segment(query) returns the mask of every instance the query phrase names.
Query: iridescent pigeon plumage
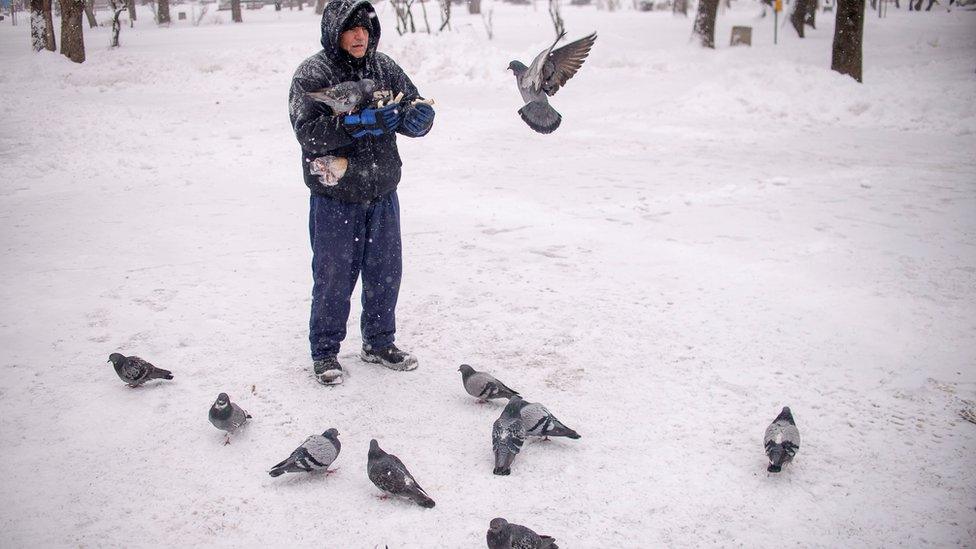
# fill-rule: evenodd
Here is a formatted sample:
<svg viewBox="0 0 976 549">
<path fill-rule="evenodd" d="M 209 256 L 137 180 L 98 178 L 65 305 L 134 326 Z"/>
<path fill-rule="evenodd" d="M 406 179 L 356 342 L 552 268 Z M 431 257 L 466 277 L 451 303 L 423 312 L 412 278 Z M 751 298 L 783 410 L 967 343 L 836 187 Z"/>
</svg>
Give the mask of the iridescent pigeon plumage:
<svg viewBox="0 0 976 549">
<path fill-rule="evenodd" d="M 492 445 L 495 458 L 493 474 L 500 475 L 509 475 L 511 466 L 515 458 L 520 451 L 526 436 L 526 429 L 519 413 L 525 402 L 520 396 L 513 396 L 508 403 L 498 419 L 494 422 L 492 432 Z"/>
<path fill-rule="evenodd" d="M 108 360 L 112 363 L 119 378 L 131 387 L 137 387 L 149 380 L 156 379 L 173 379 L 173 375 L 170 371 L 156 367 L 150 363 L 136 356 L 131 356 L 127 357 L 119 353 L 112 353 Z"/>
<path fill-rule="evenodd" d="M 466 392 L 482 401 L 501 398 L 510 398 L 520 393 L 510 388 L 490 374 L 474 370 L 470 365 L 463 364 L 458 368 L 462 375 L 462 382 Z"/>
<path fill-rule="evenodd" d="M 527 527 L 509 522 L 501 517 L 491 520 L 486 536 L 488 549 L 559 549 L 553 537 L 545 535 L 540 535 Z"/>
<path fill-rule="evenodd" d="M 568 427 L 555 417 L 546 407 L 539 403 L 530 403 L 526 402 L 519 412 L 526 429 L 526 434 L 530 436 L 545 437 L 565 437 L 573 439 L 579 439 L 580 435 L 574 430 Z"/>
<path fill-rule="evenodd" d="M 229 434 L 233 433 L 245 423 L 251 416 L 237 404 L 230 401 L 229 396 L 225 393 L 220 393 L 210 409 L 208 414 L 210 422 L 217 428 Z"/>
<path fill-rule="evenodd" d="M 370 79 L 363 79 L 358 81 L 345 81 L 328 88 L 307 92 L 308 96 L 329 106 L 335 114 L 342 114 L 354 112 L 365 106 L 372 101 L 373 94 L 377 89 L 376 82 Z"/>
<path fill-rule="evenodd" d="M 769 461 L 768 471 L 776 473 L 781 472 L 783 466 L 792 461 L 800 445 L 800 436 L 789 407 L 784 407 L 780 413 L 765 431 L 764 440 L 764 448 Z"/>
<path fill-rule="evenodd" d="M 273 467 L 269 472 L 272 477 L 276 477 L 286 473 L 296 473 L 317 471 L 327 469 L 337 458 L 341 448 L 338 438 L 339 433 L 335 428 L 330 428 L 321 435 L 314 435 L 309 437 L 287 458 Z"/>
<path fill-rule="evenodd" d="M 381 490 L 387 493 L 406 498 L 425 508 L 433 508 L 435 503 L 417 482 L 397 456 L 388 453 L 380 448 L 377 441 L 373 438 L 370 442 L 367 464 L 367 471 L 369 479 Z"/>
</svg>

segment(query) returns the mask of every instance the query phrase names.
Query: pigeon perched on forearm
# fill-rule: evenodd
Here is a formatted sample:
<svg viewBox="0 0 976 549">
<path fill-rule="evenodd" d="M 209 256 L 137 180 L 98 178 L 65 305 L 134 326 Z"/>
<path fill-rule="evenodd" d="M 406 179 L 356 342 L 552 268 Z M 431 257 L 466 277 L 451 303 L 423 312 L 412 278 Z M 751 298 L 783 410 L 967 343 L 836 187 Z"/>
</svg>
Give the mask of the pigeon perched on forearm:
<svg viewBox="0 0 976 549">
<path fill-rule="evenodd" d="M 288 458 L 277 464 L 269 471 L 270 476 L 276 477 L 286 473 L 311 472 L 325 469 L 335 461 L 341 449 L 341 445 L 338 439 L 339 432 L 335 428 L 330 428 L 321 435 L 314 435 L 307 438 Z"/>
<path fill-rule="evenodd" d="M 371 442 L 368 454 L 367 469 L 368 477 L 378 488 L 387 493 L 407 498 L 425 508 L 433 508 L 436 504 L 419 485 L 397 456 L 388 453 L 380 448 L 377 442 L 374 438 Z"/>
<path fill-rule="evenodd" d="M 229 396 L 225 393 L 220 393 L 216 400 L 211 407 L 209 411 L 209 420 L 215 427 L 225 432 L 229 435 L 246 423 L 246 421 L 252 417 L 236 403 L 231 402 Z"/>
<path fill-rule="evenodd" d="M 335 114 L 343 114 L 353 112 L 364 106 L 372 100 L 373 94 L 377 89 L 377 83 L 370 79 L 363 79 L 358 81 L 345 81 L 331 87 L 306 93 L 308 96 L 329 106 Z"/>
<path fill-rule="evenodd" d="M 522 525 L 510 523 L 502 518 L 494 518 L 491 522 L 486 536 L 488 549 L 558 549 L 554 539 L 546 535 L 541 535 Z"/>
<path fill-rule="evenodd" d="M 152 364 L 136 356 L 127 357 L 119 353 L 111 353 L 109 359 L 112 363 L 119 378 L 131 387 L 137 387 L 149 380 L 154 379 L 173 379 L 173 375 L 170 371 L 153 366 Z"/>
<path fill-rule="evenodd" d="M 458 368 L 462 375 L 462 382 L 467 393 L 483 401 L 500 398 L 512 398 L 510 397 L 520 394 L 509 387 L 488 373 L 475 371 L 470 365 L 463 364 Z"/>
<path fill-rule="evenodd" d="M 800 436 L 789 407 L 784 407 L 781 412 L 765 431 L 764 440 L 764 445 L 769 461 L 768 471 L 776 473 L 781 471 L 783 466 L 792 461 L 800 445 Z"/>
<path fill-rule="evenodd" d="M 561 115 L 550 106 L 546 96 L 553 96 L 580 69 L 597 37 L 595 33 L 554 50 L 555 45 L 566 35 L 563 31 L 549 48 L 540 52 L 529 67 L 517 60 L 510 61 L 508 69 L 513 71 L 521 95 L 526 104 L 518 111 L 524 121 L 535 131 L 545 134 L 555 131 L 561 123 Z"/>
<path fill-rule="evenodd" d="M 567 437 L 573 439 L 579 439 L 580 435 L 574 430 L 566 426 L 560 421 L 544 406 L 538 403 L 525 403 L 520 412 L 520 416 L 525 426 L 527 435 L 531 436 L 546 437 Z"/>
<path fill-rule="evenodd" d="M 493 425 L 492 434 L 492 441 L 495 460 L 493 474 L 498 475 L 509 475 L 511 466 L 516 456 L 520 451 L 526 436 L 525 426 L 520 416 L 520 411 L 526 402 L 520 397 L 516 395 L 511 398 L 499 417 Z"/>
</svg>

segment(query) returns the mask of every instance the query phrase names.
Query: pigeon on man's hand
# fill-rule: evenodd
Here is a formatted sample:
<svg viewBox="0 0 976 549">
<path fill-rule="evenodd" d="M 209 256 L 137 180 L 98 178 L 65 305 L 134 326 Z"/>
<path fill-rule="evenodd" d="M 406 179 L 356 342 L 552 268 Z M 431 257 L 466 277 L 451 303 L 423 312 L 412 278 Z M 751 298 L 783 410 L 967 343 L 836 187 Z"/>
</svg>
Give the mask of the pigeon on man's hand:
<svg viewBox="0 0 976 549">
<path fill-rule="evenodd" d="M 779 473 L 783 466 L 792 461 L 800 445 L 800 436 L 789 407 L 784 407 L 780 413 L 765 431 L 764 440 L 764 448 L 769 460 L 768 472 Z"/>
<path fill-rule="evenodd" d="M 553 96 L 581 67 L 597 37 L 595 33 L 554 50 L 555 45 L 566 35 L 563 31 L 549 48 L 540 52 L 529 67 L 517 60 L 512 60 L 507 68 L 514 73 L 521 96 L 526 103 L 518 112 L 529 127 L 540 133 L 547 134 L 556 130 L 561 122 L 561 115 L 549 105 L 547 96 Z"/>
<path fill-rule="evenodd" d="M 479 372 L 473 369 L 470 365 L 462 364 L 458 369 L 462 374 L 462 379 L 463 385 L 467 393 L 478 398 L 481 403 L 492 399 L 505 398 L 507 399 L 519 394 L 491 375 L 485 372 Z"/>
<path fill-rule="evenodd" d="M 119 353 L 111 353 L 109 359 L 112 363 L 119 378 L 131 387 L 137 387 L 149 380 L 154 379 L 173 379 L 173 375 L 170 371 L 153 366 L 152 364 L 136 356 L 127 357 Z"/>
<path fill-rule="evenodd" d="M 209 420 L 215 427 L 223 431 L 229 435 L 246 423 L 246 421 L 252 417 L 236 403 L 231 402 L 229 396 L 225 393 L 220 393 L 211 407 L 209 411 Z M 227 438 L 224 443 L 229 445 L 229 438 Z"/>
<path fill-rule="evenodd" d="M 526 429 L 526 434 L 530 436 L 545 437 L 547 440 L 549 436 L 558 437 L 567 437 L 573 439 L 579 439 L 580 435 L 574 430 L 568 427 L 556 418 L 546 407 L 539 403 L 527 403 L 520 409 L 520 415 Z"/>
<path fill-rule="evenodd" d="M 286 459 L 275 465 L 269 472 L 270 476 L 276 477 L 286 473 L 312 472 L 325 469 L 335 461 L 341 449 L 341 445 L 338 439 L 339 432 L 334 428 L 330 428 L 321 435 L 314 435 L 309 437 Z"/>
<path fill-rule="evenodd" d="M 419 485 L 397 456 L 388 453 L 381 449 L 376 440 L 372 438 L 369 449 L 367 464 L 368 477 L 378 488 L 387 493 L 404 497 L 426 508 L 433 508 L 436 504 Z"/>
<path fill-rule="evenodd" d="M 377 83 L 370 79 L 363 79 L 358 81 L 345 81 L 328 88 L 307 92 L 308 96 L 329 106 L 335 114 L 344 114 L 353 112 L 371 102 L 373 98 L 373 94 L 377 89 Z"/>
<path fill-rule="evenodd" d="M 486 536 L 488 549 L 558 549 L 554 539 L 546 535 L 541 535 L 522 525 L 510 523 L 502 517 L 491 520 Z"/>
<path fill-rule="evenodd" d="M 511 466 L 516 456 L 520 451 L 526 436 L 526 429 L 519 412 L 526 402 L 518 395 L 511 398 L 498 419 L 494 422 L 492 432 L 492 442 L 495 459 L 493 474 L 498 475 L 509 475 Z"/>
</svg>

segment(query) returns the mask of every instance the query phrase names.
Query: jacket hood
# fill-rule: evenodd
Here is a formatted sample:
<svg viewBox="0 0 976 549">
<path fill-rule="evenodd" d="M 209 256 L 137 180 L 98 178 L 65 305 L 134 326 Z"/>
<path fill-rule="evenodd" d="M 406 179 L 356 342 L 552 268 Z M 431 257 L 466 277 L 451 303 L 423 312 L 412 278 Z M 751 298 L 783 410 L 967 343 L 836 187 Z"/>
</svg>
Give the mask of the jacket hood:
<svg viewBox="0 0 976 549">
<path fill-rule="evenodd" d="M 372 57 L 377 47 L 381 32 L 380 24 L 373 7 L 368 0 L 330 0 L 324 9 L 321 22 L 321 44 L 328 56 L 335 60 L 343 58 L 350 60 L 354 59 L 339 47 L 339 37 L 346 22 L 353 13 L 360 8 L 366 9 L 368 14 L 370 23 L 368 45 L 365 60 Z"/>
</svg>

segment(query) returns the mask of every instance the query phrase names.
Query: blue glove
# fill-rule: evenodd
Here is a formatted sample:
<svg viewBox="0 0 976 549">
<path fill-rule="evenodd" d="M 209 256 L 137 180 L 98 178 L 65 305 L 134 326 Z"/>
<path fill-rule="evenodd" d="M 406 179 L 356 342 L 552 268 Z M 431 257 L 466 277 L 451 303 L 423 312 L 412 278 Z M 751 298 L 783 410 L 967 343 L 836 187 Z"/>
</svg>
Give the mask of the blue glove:
<svg viewBox="0 0 976 549">
<path fill-rule="evenodd" d="M 358 113 L 346 115 L 343 119 L 343 124 L 353 137 L 358 139 L 367 135 L 378 136 L 395 131 L 400 124 L 401 116 L 400 105 L 392 104 L 376 109 L 367 108 Z"/>
<path fill-rule="evenodd" d="M 403 114 L 402 127 L 408 134 L 417 137 L 424 135 L 430 128 L 434 119 L 434 109 L 429 105 L 425 103 L 416 103 L 405 108 Z"/>
</svg>

